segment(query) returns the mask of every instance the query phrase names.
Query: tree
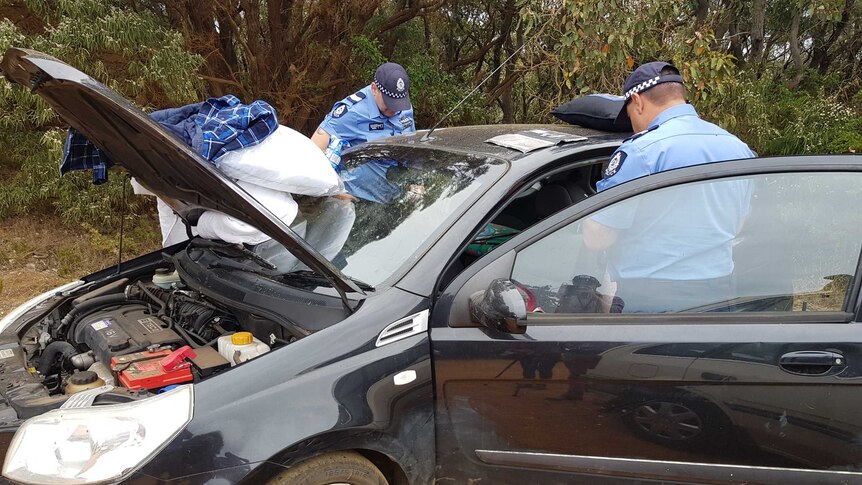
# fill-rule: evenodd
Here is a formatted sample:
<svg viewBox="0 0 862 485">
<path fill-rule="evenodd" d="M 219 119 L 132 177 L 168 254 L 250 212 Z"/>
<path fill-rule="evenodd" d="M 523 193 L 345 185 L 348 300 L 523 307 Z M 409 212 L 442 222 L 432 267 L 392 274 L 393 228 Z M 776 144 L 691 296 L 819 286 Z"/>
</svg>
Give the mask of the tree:
<svg viewBox="0 0 862 485">
<path fill-rule="evenodd" d="M 202 63 L 201 58 L 184 50 L 184 38 L 165 27 L 155 15 L 128 9 L 125 2 L 118 0 L 68 0 L 63 2 L 17 1 L 0 1 L 0 53 L 12 46 L 31 48 L 45 52 L 76 66 L 144 108 L 154 108 L 190 102 L 201 97 L 202 86 L 196 74 Z M 99 226 L 110 226 L 116 221 L 111 212 L 121 204 L 122 177 L 113 177 L 106 190 L 93 187 L 85 174 L 75 174 L 59 179 L 57 174 L 65 128 L 62 122 L 40 97 L 32 94 L 25 88 L 11 85 L 5 80 L 0 81 L 0 140 L 5 148 L 0 157 L 0 173 L 9 174 L 0 185 L 0 216 L 27 212 L 47 206 L 54 207 L 66 220 L 93 223 Z M 139 203 L 131 205 L 131 210 L 145 210 Z"/>
<path fill-rule="evenodd" d="M 401 38 L 397 33 L 400 26 L 438 10 L 445 0 L 396 0 L 377 2 L 362 0 L 251 0 L 175 1 L 137 0 L 132 2 L 136 8 L 147 10 L 184 35 L 188 47 L 206 60 L 201 73 L 211 94 L 235 93 L 246 101 L 256 98 L 265 99 L 276 107 L 283 123 L 306 133 L 314 129 L 334 102 L 368 83 L 371 77 L 368 66 L 358 55 L 369 45 L 381 47 L 377 61 L 394 57 Z"/>
</svg>

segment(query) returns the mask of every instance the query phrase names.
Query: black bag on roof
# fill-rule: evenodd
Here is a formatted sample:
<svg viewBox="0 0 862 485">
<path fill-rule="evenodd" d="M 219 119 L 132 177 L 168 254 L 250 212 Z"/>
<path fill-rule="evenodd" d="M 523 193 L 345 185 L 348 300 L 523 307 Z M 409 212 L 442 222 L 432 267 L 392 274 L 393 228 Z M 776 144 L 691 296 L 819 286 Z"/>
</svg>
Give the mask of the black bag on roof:
<svg viewBox="0 0 862 485">
<path fill-rule="evenodd" d="M 604 131 L 617 132 L 632 132 L 631 121 L 627 119 L 623 122 L 616 123 L 617 116 L 624 105 L 624 97 L 608 94 L 589 94 L 563 104 L 552 110 L 550 114 L 567 123 Z"/>
</svg>

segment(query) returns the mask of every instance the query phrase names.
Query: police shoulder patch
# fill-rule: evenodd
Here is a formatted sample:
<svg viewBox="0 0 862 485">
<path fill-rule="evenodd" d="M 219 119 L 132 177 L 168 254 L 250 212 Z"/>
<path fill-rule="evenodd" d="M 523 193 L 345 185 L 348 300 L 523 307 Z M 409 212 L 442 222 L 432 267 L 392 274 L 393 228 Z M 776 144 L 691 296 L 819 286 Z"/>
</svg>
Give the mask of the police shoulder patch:
<svg viewBox="0 0 862 485">
<path fill-rule="evenodd" d="M 365 99 L 366 95 L 361 91 L 357 91 L 357 92 L 349 96 L 348 96 L 347 100 L 354 104 L 358 103 L 364 99 Z"/>
<path fill-rule="evenodd" d="M 604 173 L 604 178 L 608 178 L 612 176 L 617 173 L 620 169 L 627 155 L 624 151 L 617 151 L 611 158 L 608 163 L 607 167 Z"/>
<path fill-rule="evenodd" d="M 630 137 L 623 141 L 626 142 L 631 141 L 636 139 L 658 128 L 661 125 L 654 125 L 644 130 L 634 134 Z"/>
<path fill-rule="evenodd" d="M 343 103 L 339 103 L 333 108 L 332 113 L 333 118 L 339 118 L 343 116 L 348 110 L 348 106 Z"/>
</svg>

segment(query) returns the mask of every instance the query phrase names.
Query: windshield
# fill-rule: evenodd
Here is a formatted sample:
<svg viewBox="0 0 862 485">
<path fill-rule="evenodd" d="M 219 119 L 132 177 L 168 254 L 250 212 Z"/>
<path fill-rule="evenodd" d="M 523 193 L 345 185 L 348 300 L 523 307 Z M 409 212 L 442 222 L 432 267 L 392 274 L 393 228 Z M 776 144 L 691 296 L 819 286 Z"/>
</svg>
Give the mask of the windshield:
<svg viewBox="0 0 862 485">
<path fill-rule="evenodd" d="M 359 200 L 351 201 L 331 197 L 321 198 L 306 197 L 299 199 L 300 215 L 290 227 L 349 277 L 372 286 L 377 286 L 395 275 L 405 262 L 416 259 L 506 170 L 506 162 L 496 159 L 422 148 L 381 146 L 372 145 L 349 152 L 342 161 L 347 170 L 341 173 L 345 188 Z M 295 272 L 306 268 L 299 264 L 276 243 L 272 242 L 273 248 L 268 248 L 266 243 L 259 245 L 258 253 L 277 265 L 281 273 Z"/>
</svg>

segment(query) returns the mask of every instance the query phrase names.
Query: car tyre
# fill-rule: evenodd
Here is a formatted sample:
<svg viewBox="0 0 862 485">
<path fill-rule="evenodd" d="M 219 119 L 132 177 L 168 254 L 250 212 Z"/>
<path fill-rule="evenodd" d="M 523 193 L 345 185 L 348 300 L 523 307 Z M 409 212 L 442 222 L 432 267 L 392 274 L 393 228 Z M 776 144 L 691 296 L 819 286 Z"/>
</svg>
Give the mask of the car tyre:
<svg viewBox="0 0 862 485">
<path fill-rule="evenodd" d="M 294 466 L 269 481 L 269 485 L 388 485 L 388 481 L 379 469 L 370 461 L 358 453 L 352 452 L 338 452 L 315 457 Z"/>
<path fill-rule="evenodd" d="M 730 439 L 731 428 L 729 420 L 715 405 L 690 394 L 677 394 L 665 397 L 660 397 L 628 406 L 623 418 L 626 425 L 637 435 L 652 442 L 672 448 L 704 448 L 721 446 Z"/>
</svg>

